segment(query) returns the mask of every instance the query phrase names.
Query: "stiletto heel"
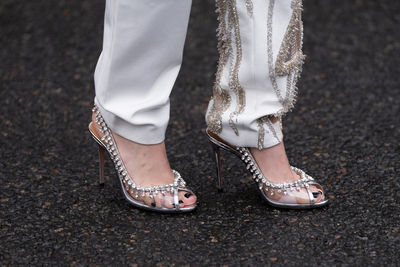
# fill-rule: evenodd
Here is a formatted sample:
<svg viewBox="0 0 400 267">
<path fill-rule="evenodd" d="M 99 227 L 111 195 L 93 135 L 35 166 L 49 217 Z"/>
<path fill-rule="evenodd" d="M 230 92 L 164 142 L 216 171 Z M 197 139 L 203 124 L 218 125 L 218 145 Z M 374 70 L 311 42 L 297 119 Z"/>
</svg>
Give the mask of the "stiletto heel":
<svg viewBox="0 0 400 267">
<path fill-rule="evenodd" d="M 104 185 L 104 172 L 105 154 L 105 149 L 99 144 L 98 143 L 99 157 L 99 183 L 100 185 Z"/>
<path fill-rule="evenodd" d="M 181 208 L 180 205 L 182 200 L 179 200 L 178 192 L 185 191 L 189 196 L 195 194 L 186 185 L 184 180 L 176 170 L 172 170 L 174 177 L 174 182 L 170 184 L 164 184 L 152 186 L 142 186 L 135 184 L 134 180 L 131 178 L 122 160 L 112 133 L 104 120 L 96 105 L 93 109 L 95 120 L 89 124 L 89 130 L 93 138 L 98 145 L 99 151 L 99 170 L 100 184 L 104 184 L 104 173 L 105 151 L 107 151 L 117 172 L 119 182 L 120 182 L 122 191 L 126 200 L 131 204 L 139 208 L 166 213 L 189 212 L 195 209 L 198 205 L 194 204 Z M 169 208 L 165 207 L 165 198 L 160 199 L 160 203 L 161 207 L 156 207 L 156 202 L 154 198 L 158 195 L 166 196 L 164 194 L 171 194 L 171 205 L 174 208 Z M 143 197 L 148 197 L 147 200 L 151 200 L 151 203 L 146 203 Z"/>
<path fill-rule="evenodd" d="M 264 200 L 269 204 L 276 207 L 283 208 L 302 209 L 319 207 L 324 206 L 328 203 L 328 200 L 325 193 L 323 193 L 323 199 L 315 203 L 315 198 L 313 193 L 310 188 L 311 185 L 317 188 L 321 193 L 324 192 L 321 185 L 315 182 L 313 178 L 300 169 L 290 166 L 293 171 L 298 174 L 301 178 L 297 180 L 278 184 L 270 182 L 262 173 L 251 153 L 249 149 L 245 147 L 238 147 L 230 144 L 211 131 L 207 129 L 206 133 L 212 145 L 214 157 L 215 158 L 218 182 L 216 187 L 221 188 L 222 179 L 221 170 L 220 150 L 221 148 L 234 154 L 240 158 L 246 165 L 246 167 L 251 173 Z"/>
<path fill-rule="evenodd" d="M 220 151 L 220 147 L 212 142 L 210 142 L 213 150 L 213 154 L 215 162 L 217 175 L 217 181 L 216 185 L 219 192 L 221 192 L 223 191 L 222 184 L 222 171 L 221 164 Z"/>
</svg>

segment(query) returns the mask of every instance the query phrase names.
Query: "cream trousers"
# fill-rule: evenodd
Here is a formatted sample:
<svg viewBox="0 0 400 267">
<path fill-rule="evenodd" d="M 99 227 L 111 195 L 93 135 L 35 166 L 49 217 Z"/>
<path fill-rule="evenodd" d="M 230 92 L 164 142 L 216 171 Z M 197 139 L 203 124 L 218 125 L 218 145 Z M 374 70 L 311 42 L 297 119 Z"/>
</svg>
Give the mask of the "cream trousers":
<svg viewBox="0 0 400 267">
<path fill-rule="evenodd" d="M 296 82 L 300 73 L 303 60 L 302 43 L 301 0 L 216 0 L 219 24 L 218 31 L 218 49 L 220 55 L 212 97 L 205 116 L 208 128 L 233 145 L 239 146 L 265 148 L 278 144 L 282 139 L 281 116 L 292 108 L 296 97 Z M 142 144 L 155 144 L 163 141 L 169 118 L 170 101 L 169 96 L 181 67 L 182 57 L 191 5 L 191 0 L 107 0 L 105 16 L 103 49 L 96 68 L 95 75 L 96 103 L 109 127 L 123 137 Z"/>
</svg>

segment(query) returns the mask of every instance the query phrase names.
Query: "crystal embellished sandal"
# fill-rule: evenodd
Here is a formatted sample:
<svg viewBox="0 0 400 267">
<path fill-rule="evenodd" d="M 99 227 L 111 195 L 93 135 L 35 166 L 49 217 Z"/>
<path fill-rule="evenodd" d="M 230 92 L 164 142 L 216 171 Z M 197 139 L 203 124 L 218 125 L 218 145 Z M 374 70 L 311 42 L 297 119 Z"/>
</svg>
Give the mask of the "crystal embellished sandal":
<svg viewBox="0 0 400 267">
<path fill-rule="evenodd" d="M 95 105 L 93 110 L 95 117 L 95 121 L 100 128 L 96 128 L 92 121 L 89 125 L 89 130 L 93 138 L 99 146 L 100 174 L 100 184 L 104 184 L 104 152 L 107 151 L 114 164 L 124 197 L 129 203 L 136 207 L 148 210 L 166 213 L 177 213 L 190 212 L 196 208 L 196 204 L 186 207 L 181 208 L 178 194 L 181 189 L 191 194 L 195 195 L 186 185 L 185 181 L 176 170 L 172 170 L 174 177 L 174 182 L 170 184 L 167 184 L 145 187 L 135 184 L 134 180 L 129 175 L 120 156 L 117 146 L 111 131 L 108 127 L 98 109 Z M 173 197 L 173 202 L 169 203 L 175 208 L 169 208 L 165 207 L 165 198 L 166 194 L 171 194 Z M 154 199 L 161 196 L 162 200 L 161 207 L 156 207 Z M 143 198 L 148 197 L 153 200 L 152 205 L 148 205 L 140 198 Z"/>
<path fill-rule="evenodd" d="M 291 169 L 301 177 L 300 179 L 290 182 L 278 184 L 272 183 L 263 175 L 249 149 L 245 147 L 237 147 L 230 144 L 211 131 L 207 130 L 206 133 L 210 141 L 212 146 L 216 164 L 217 178 L 217 187 L 220 191 L 222 188 L 222 180 L 221 167 L 220 150 L 221 148 L 230 152 L 236 155 L 245 163 L 247 168 L 251 173 L 255 181 L 258 185 L 259 191 L 266 202 L 272 206 L 280 208 L 301 209 L 314 208 L 324 206 L 328 203 L 328 201 L 321 185 L 315 182 L 314 179 L 303 171 L 295 167 L 291 166 Z M 321 193 L 323 197 L 316 203 L 316 198 L 310 188 L 311 185 L 317 188 Z"/>
</svg>

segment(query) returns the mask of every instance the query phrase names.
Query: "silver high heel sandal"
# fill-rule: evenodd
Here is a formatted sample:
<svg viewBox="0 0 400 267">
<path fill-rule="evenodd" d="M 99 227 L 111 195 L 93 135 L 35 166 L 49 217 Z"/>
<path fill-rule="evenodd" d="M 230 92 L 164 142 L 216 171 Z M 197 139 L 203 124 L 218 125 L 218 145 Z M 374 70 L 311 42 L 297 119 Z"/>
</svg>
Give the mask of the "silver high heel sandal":
<svg viewBox="0 0 400 267">
<path fill-rule="evenodd" d="M 221 148 L 234 154 L 240 158 L 245 163 L 247 168 L 251 173 L 258 186 L 259 191 L 266 202 L 272 206 L 280 208 L 301 209 L 313 208 L 325 206 L 328 202 L 328 200 L 322 187 L 322 186 L 315 182 L 313 178 L 300 169 L 292 166 L 290 168 L 302 178 L 292 182 L 277 184 L 269 182 L 268 180 L 262 173 L 251 153 L 249 149 L 245 147 L 237 147 L 229 144 L 217 135 L 206 129 L 206 133 L 212 145 L 216 165 L 217 177 L 217 186 L 218 190 L 222 191 L 222 178 L 221 167 L 220 150 Z M 310 188 L 310 184 L 316 187 L 323 193 L 323 198 L 316 203 L 314 195 Z"/>
<path fill-rule="evenodd" d="M 114 164 L 124 197 L 129 203 L 136 207 L 148 210 L 166 213 L 178 213 L 189 212 L 195 209 L 197 205 L 195 203 L 193 206 L 180 208 L 180 205 L 178 195 L 179 190 L 183 190 L 194 195 L 194 193 L 186 186 L 186 182 L 184 180 L 176 170 L 172 170 L 175 178 L 173 184 L 167 184 L 145 187 L 137 185 L 135 183 L 128 173 L 121 158 L 111 131 L 107 126 L 100 112 L 95 105 L 92 111 L 95 112 L 96 122 L 100 127 L 100 134 L 91 121 L 89 125 L 89 130 L 93 138 L 99 146 L 99 155 L 100 185 L 104 184 L 104 160 L 105 162 L 104 152 L 107 151 Z M 159 194 L 165 195 L 167 193 L 173 194 L 173 204 L 174 208 L 165 208 L 164 203 L 165 199 L 163 200 L 161 208 L 153 206 L 149 206 L 137 198 L 147 196 L 152 199 Z"/>
</svg>

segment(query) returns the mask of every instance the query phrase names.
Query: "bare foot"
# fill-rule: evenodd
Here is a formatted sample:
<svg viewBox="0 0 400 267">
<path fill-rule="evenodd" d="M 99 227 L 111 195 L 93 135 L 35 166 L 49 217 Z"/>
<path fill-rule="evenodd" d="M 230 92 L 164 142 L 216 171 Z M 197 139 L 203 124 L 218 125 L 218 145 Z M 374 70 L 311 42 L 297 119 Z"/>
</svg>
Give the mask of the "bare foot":
<svg viewBox="0 0 400 267">
<path fill-rule="evenodd" d="M 134 142 L 123 137 L 115 133 L 112 133 L 121 157 L 127 171 L 136 184 L 143 187 L 165 184 L 172 184 L 174 181 L 174 174 L 173 174 L 168 161 L 164 142 L 153 145 L 145 145 Z M 132 197 L 142 201 L 149 206 L 161 208 L 163 204 L 166 208 L 173 208 L 173 194 L 169 193 L 165 193 L 165 197 L 161 194 L 155 195 L 153 199 L 146 195 L 137 197 L 133 193 Z M 195 195 L 187 191 L 179 190 L 179 196 L 180 208 L 195 205 L 197 199 Z M 95 121 L 95 115 L 93 112 L 92 117 L 92 121 L 97 130 L 99 130 L 99 126 Z M 102 134 L 98 131 L 98 132 L 101 136 Z"/>
</svg>

